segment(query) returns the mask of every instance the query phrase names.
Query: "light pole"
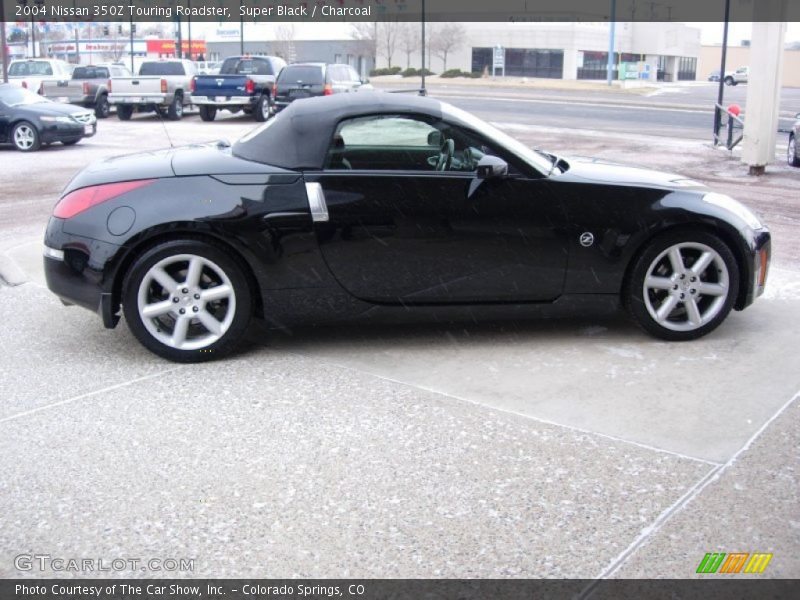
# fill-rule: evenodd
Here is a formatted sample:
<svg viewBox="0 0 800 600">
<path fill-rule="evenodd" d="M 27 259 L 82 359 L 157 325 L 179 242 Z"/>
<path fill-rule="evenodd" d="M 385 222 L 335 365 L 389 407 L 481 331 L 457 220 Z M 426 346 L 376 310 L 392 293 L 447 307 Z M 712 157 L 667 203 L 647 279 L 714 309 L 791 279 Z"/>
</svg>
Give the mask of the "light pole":
<svg viewBox="0 0 800 600">
<path fill-rule="evenodd" d="M 613 78 L 613 71 L 615 48 L 616 0 L 611 0 L 610 30 L 609 41 L 609 47 L 607 63 L 607 85 L 611 86 Z"/>
<path fill-rule="evenodd" d="M 421 42 L 422 46 L 421 55 L 421 59 L 422 63 L 421 68 L 421 84 L 420 95 L 426 95 L 426 90 L 425 75 L 426 71 L 425 66 L 426 33 L 425 6 L 425 0 L 421 0 Z"/>
<path fill-rule="evenodd" d="M 717 104 L 721 107 L 724 97 L 724 84 L 727 53 L 729 20 L 730 14 L 730 0 L 726 0 L 725 5 L 725 11 L 722 46 L 721 53 L 721 60 L 719 78 Z M 718 145 L 718 136 L 721 125 L 722 116 L 718 108 L 715 108 L 714 125 L 714 145 Z"/>
</svg>

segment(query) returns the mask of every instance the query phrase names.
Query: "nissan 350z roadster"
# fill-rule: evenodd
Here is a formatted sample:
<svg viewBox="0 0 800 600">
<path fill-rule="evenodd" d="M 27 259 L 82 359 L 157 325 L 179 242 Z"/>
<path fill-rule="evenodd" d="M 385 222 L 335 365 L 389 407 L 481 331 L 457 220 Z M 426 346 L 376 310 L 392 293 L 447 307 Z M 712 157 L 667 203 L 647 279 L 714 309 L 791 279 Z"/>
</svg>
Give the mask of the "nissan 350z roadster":
<svg viewBox="0 0 800 600">
<path fill-rule="evenodd" d="M 433 99 L 374 92 L 299 101 L 231 146 L 223 142 L 107 159 L 92 165 L 75 176 L 56 205 L 45 236 L 45 268 L 49 288 L 66 302 L 98 312 L 107 328 L 114 328 L 122 314 L 135 337 L 152 352 L 174 361 L 199 361 L 226 354 L 235 348 L 255 316 L 278 328 L 354 319 L 438 319 L 518 317 L 623 305 L 642 329 L 664 340 L 692 340 L 713 331 L 733 309 L 742 310 L 764 291 L 770 255 L 770 233 L 754 214 L 737 201 L 680 176 L 535 151 L 466 112 Z"/>
</svg>

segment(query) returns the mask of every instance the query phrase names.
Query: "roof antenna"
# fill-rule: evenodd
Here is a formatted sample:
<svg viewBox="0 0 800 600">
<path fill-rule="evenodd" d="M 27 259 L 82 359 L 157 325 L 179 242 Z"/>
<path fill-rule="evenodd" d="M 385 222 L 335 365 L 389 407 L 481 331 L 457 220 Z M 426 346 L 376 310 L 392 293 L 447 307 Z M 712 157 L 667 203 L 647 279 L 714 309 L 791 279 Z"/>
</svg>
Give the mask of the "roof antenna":
<svg viewBox="0 0 800 600">
<path fill-rule="evenodd" d="M 166 137 L 169 143 L 171 148 L 175 147 L 172 141 L 165 123 L 160 109 L 157 107 L 155 107 L 155 111 L 161 123 Z"/>
</svg>

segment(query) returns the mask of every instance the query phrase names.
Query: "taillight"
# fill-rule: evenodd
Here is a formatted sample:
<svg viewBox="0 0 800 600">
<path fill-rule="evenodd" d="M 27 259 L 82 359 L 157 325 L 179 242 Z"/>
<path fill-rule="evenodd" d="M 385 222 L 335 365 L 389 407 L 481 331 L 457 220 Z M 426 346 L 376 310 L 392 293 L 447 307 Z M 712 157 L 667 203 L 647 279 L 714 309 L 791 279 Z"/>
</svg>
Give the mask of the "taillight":
<svg viewBox="0 0 800 600">
<path fill-rule="evenodd" d="M 108 93 L 112 93 L 112 80 L 110 79 L 108 79 L 107 84 L 107 91 Z"/>
<path fill-rule="evenodd" d="M 167 85 L 167 80 L 162 78 L 160 84 L 161 93 L 167 93 L 168 86 Z"/>
<path fill-rule="evenodd" d="M 193 93 L 196 91 L 196 77 L 193 77 L 190 84 L 190 92 Z"/>
<path fill-rule="evenodd" d="M 22 80 L 21 87 L 27 89 L 28 87 L 27 82 Z"/>
<path fill-rule="evenodd" d="M 253 80 L 248 78 L 246 81 L 245 86 L 245 92 L 249 94 L 253 94 L 255 91 L 255 83 Z"/>
<path fill-rule="evenodd" d="M 89 86 L 88 82 L 84 82 L 82 86 L 83 91 L 83 95 L 89 95 Z"/>
<path fill-rule="evenodd" d="M 331 84 L 325 84 L 323 90 L 323 94 L 324 96 L 328 96 L 333 94 L 333 89 Z"/>
<path fill-rule="evenodd" d="M 79 189 L 71 192 L 59 200 L 54 209 L 53 216 L 66 219 L 77 215 L 96 205 L 153 183 L 154 179 L 121 182 L 88 187 Z"/>
</svg>

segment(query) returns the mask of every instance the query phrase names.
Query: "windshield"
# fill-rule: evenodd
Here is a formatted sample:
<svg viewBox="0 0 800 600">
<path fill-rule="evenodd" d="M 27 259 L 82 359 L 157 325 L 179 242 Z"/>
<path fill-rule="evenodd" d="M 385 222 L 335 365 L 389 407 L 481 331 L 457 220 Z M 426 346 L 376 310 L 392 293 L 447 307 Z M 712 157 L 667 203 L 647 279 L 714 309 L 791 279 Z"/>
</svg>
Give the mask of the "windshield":
<svg viewBox="0 0 800 600">
<path fill-rule="evenodd" d="M 9 85 L 0 87 L 0 101 L 7 105 L 12 106 L 49 102 L 49 100 L 24 88 L 20 88 Z"/>
<path fill-rule="evenodd" d="M 553 161 L 545 155 L 535 151 L 524 144 L 493 126 L 469 113 L 453 106 L 442 103 L 442 111 L 447 116 L 452 116 L 488 139 L 497 142 L 534 168 L 545 175 L 551 172 Z"/>
</svg>

